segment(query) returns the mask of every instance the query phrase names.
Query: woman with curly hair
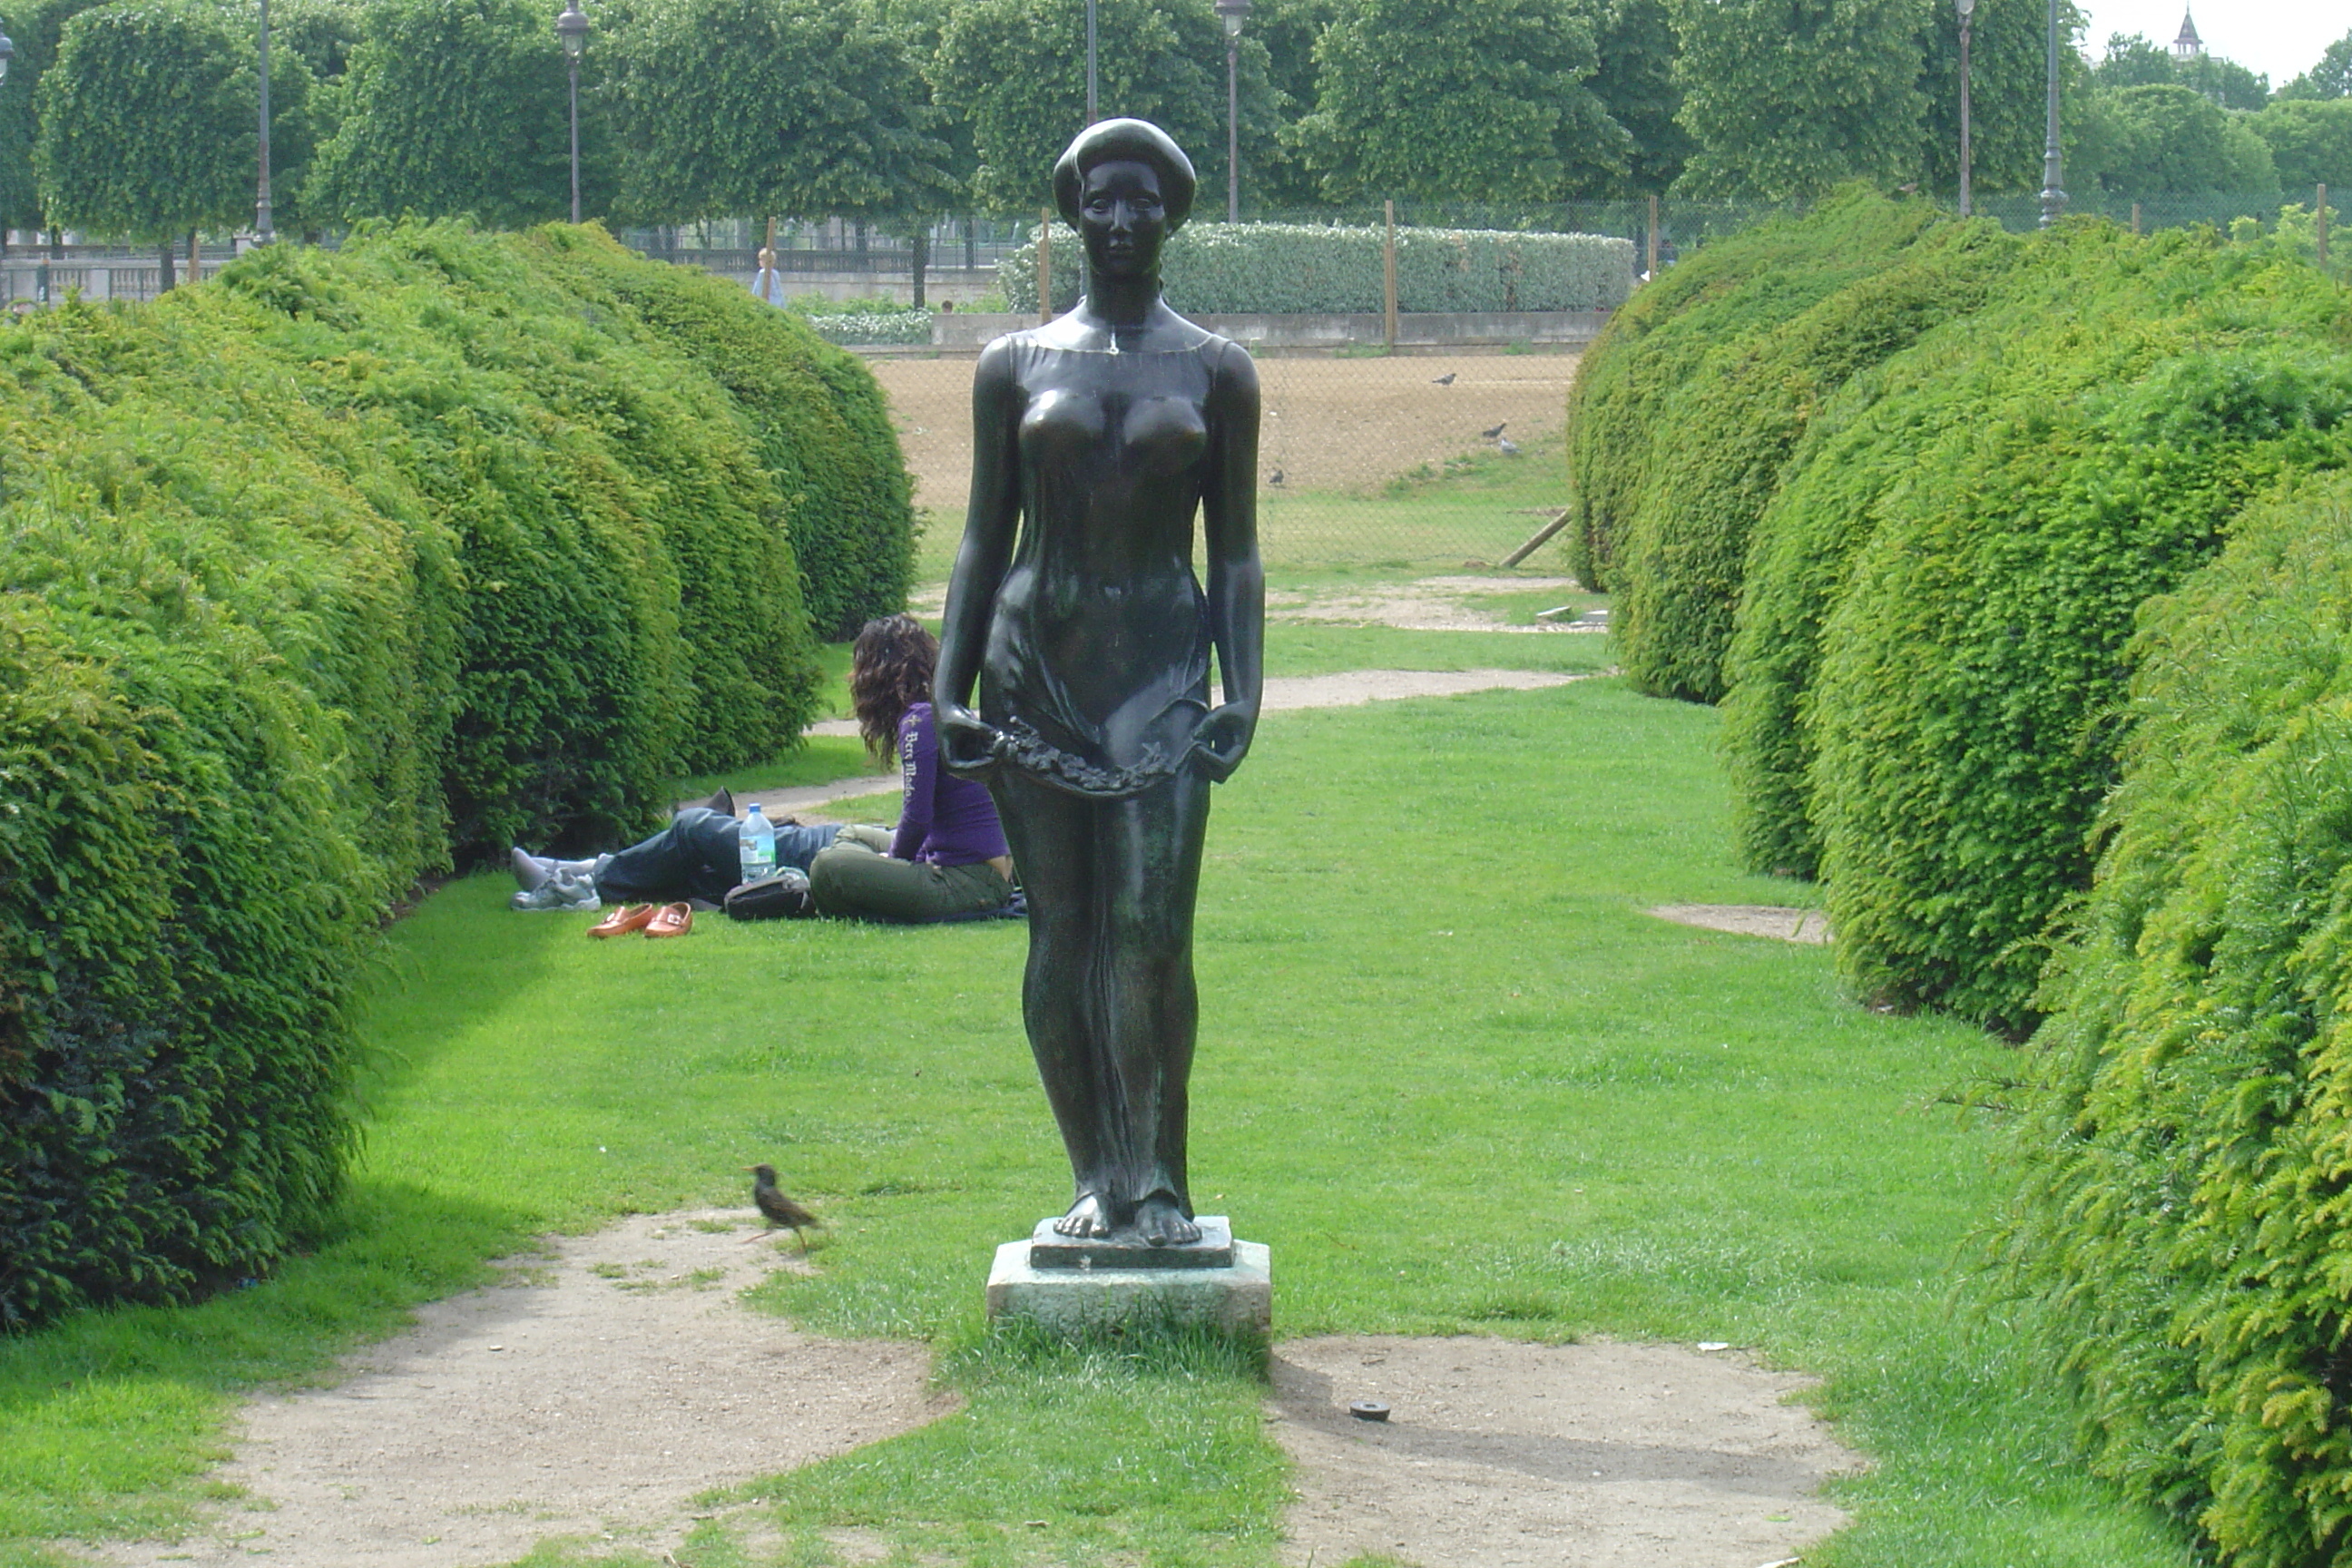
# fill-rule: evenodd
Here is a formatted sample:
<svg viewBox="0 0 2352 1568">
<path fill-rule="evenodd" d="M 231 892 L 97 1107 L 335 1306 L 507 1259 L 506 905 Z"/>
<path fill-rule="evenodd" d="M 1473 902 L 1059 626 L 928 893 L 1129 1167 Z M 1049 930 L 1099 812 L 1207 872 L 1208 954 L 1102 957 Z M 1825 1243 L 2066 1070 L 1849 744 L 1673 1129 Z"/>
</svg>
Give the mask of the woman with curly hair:
<svg viewBox="0 0 2352 1568">
<path fill-rule="evenodd" d="M 818 913 L 911 923 L 967 918 L 1003 908 L 1013 898 L 1012 863 L 1003 828 L 986 788 L 941 771 L 930 693 L 940 645 L 912 616 L 899 615 L 867 622 L 855 641 L 850 679 L 851 701 L 866 747 L 877 759 L 896 754 L 902 777 L 900 818 L 886 854 L 872 843 L 845 835 L 814 857 L 808 871 Z"/>
</svg>

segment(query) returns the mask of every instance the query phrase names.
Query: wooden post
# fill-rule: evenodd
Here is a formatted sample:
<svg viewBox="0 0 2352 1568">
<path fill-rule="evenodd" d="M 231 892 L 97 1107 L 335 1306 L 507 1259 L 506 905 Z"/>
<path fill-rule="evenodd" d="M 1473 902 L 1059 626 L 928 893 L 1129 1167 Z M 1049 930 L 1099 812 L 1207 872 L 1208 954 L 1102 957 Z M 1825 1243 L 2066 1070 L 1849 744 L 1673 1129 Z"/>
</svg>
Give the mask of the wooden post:
<svg viewBox="0 0 2352 1568">
<path fill-rule="evenodd" d="M 2327 263 L 2327 186 L 2324 182 L 2316 185 L 2315 214 L 2315 234 L 2317 264 L 2324 268 Z"/>
<path fill-rule="evenodd" d="M 1383 297 L 1384 342 L 1392 352 L 1399 336 L 1395 229 L 1393 199 L 1384 201 L 1385 235 L 1383 250 L 1384 290 Z"/>
<path fill-rule="evenodd" d="M 1050 322 L 1053 318 L 1051 300 L 1051 268 L 1050 257 L 1052 209 L 1042 209 L 1037 256 L 1037 279 L 1040 324 Z"/>
<path fill-rule="evenodd" d="M 1648 197 L 1648 219 L 1645 244 L 1645 277 L 1654 279 L 1659 268 L 1659 241 L 1660 203 L 1658 195 L 1653 192 Z"/>
<path fill-rule="evenodd" d="M 2142 204 L 2137 201 L 2132 204 L 2131 214 L 2130 231 L 2136 237 L 2143 234 Z"/>
</svg>

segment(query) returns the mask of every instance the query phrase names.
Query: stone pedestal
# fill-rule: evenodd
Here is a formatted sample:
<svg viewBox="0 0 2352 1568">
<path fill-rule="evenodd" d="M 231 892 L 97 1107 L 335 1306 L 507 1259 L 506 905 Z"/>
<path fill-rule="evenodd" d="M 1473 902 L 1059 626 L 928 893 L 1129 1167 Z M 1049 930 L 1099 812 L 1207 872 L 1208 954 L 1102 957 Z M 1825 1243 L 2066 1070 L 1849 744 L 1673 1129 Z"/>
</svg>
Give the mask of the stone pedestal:
<svg viewBox="0 0 2352 1568">
<path fill-rule="evenodd" d="M 1138 1326 L 1198 1326 L 1262 1339 L 1271 1335 L 1270 1251 L 1265 1245 L 1234 1240 L 1226 1217 L 1202 1215 L 1202 1241 L 1181 1248 L 1071 1239 L 1054 1233 L 1051 1219 L 1042 1221 L 1031 1238 L 1000 1245 L 987 1285 L 987 1312 L 991 1321 L 1008 1317 L 1027 1318 L 1050 1333 L 1077 1335 Z"/>
</svg>

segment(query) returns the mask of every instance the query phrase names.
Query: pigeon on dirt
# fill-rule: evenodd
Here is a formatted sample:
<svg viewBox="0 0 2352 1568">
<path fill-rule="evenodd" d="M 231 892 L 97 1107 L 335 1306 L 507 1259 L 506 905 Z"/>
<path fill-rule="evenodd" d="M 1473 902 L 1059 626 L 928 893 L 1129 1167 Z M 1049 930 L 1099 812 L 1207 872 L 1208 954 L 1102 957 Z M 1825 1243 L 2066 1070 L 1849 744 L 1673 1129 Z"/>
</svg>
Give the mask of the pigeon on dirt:
<svg viewBox="0 0 2352 1568">
<path fill-rule="evenodd" d="M 824 1228 L 823 1222 L 779 1189 L 773 1168 L 766 1163 L 745 1168 L 756 1177 L 752 1200 L 768 1223 L 768 1232 L 779 1226 L 792 1228 L 804 1255 L 807 1250 L 804 1227 Z"/>
<path fill-rule="evenodd" d="M 1440 385 L 1451 385 L 1455 379 L 1458 373 L 1450 372 L 1438 377 L 1433 378 L 1433 384 Z"/>
<path fill-rule="evenodd" d="M 1277 467 L 1268 476 L 1266 482 L 1270 487 L 1281 487 L 1285 482 L 1286 476 L 1283 469 Z"/>
<path fill-rule="evenodd" d="M 1506 437 L 1497 438 L 1496 444 L 1498 451 L 1506 457 L 1516 457 L 1520 451 L 1519 447 Z"/>
<path fill-rule="evenodd" d="M 1482 432 L 1483 438 L 1493 440 L 1500 438 L 1508 423 L 1505 421 Z"/>
</svg>

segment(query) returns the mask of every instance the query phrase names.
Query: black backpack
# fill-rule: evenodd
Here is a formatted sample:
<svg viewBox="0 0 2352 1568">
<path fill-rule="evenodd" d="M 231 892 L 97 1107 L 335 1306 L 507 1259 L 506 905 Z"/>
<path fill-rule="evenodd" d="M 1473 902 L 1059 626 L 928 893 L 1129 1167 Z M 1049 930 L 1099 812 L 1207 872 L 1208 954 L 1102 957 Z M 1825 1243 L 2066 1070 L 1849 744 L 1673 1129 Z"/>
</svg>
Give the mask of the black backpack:
<svg viewBox="0 0 2352 1568">
<path fill-rule="evenodd" d="M 808 918 L 815 913 L 807 873 L 793 868 L 784 868 L 765 878 L 736 886 L 726 894 L 722 904 L 729 917 L 740 921 Z"/>
</svg>

